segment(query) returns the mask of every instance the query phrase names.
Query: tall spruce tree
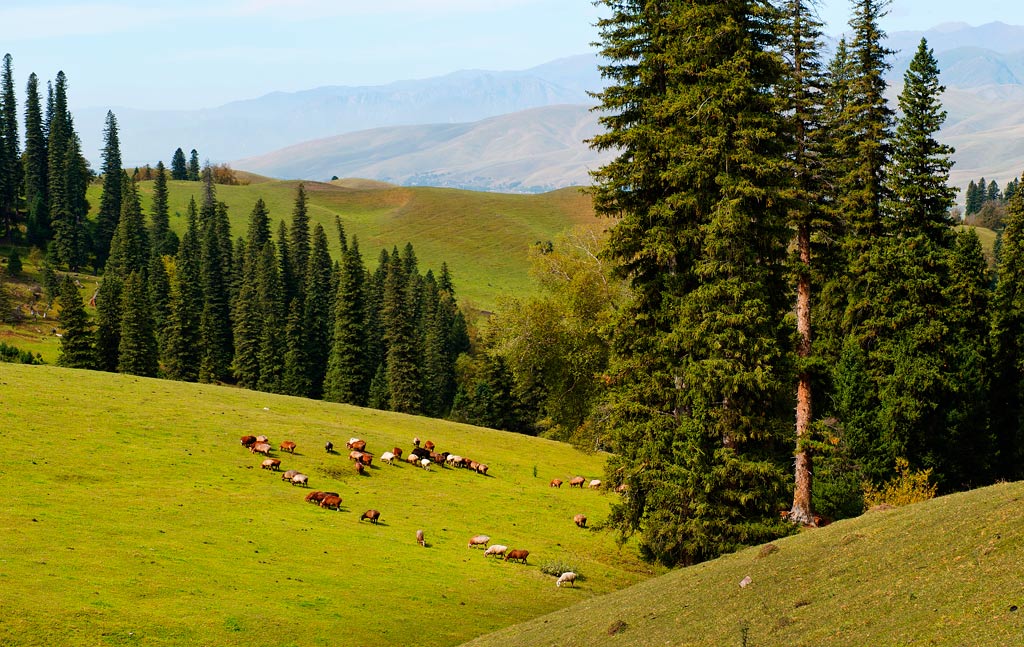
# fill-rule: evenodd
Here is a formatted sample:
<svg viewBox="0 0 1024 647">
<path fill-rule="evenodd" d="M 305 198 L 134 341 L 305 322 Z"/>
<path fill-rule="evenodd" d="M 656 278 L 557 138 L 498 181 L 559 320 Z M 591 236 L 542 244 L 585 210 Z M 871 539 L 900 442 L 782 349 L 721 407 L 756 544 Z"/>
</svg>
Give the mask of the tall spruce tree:
<svg viewBox="0 0 1024 647">
<path fill-rule="evenodd" d="M 365 287 L 366 273 L 360 253 L 358 240 L 354 235 L 350 244 L 346 245 L 337 292 L 333 316 L 333 338 L 324 387 L 324 400 L 359 405 L 365 404 L 369 389 L 370 376 L 367 355 L 365 316 Z"/>
<path fill-rule="evenodd" d="M 630 496 L 614 506 L 610 523 L 625 534 L 641 532 L 641 549 L 646 556 L 669 564 L 698 562 L 746 543 L 763 541 L 788 532 L 776 514 L 785 494 L 788 369 L 786 360 L 788 294 L 784 284 L 784 258 L 788 236 L 782 198 L 787 169 L 782 163 L 788 136 L 772 91 L 782 78 L 783 63 L 775 52 L 778 15 L 768 2 L 623 3 L 604 0 L 612 16 L 599 21 L 608 87 L 599 94 L 606 132 L 591 140 L 598 150 L 619 150 L 615 159 L 596 172 L 595 205 L 599 213 L 621 217 L 612 231 L 608 251 L 635 292 L 615 329 L 613 380 L 617 383 L 609 404 L 616 453 L 608 465 L 609 481 L 629 484 Z"/>
<path fill-rule="evenodd" d="M 191 151 L 187 169 L 187 175 L 186 179 L 190 181 L 199 181 L 202 179 L 201 174 L 201 168 L 198 154 L 196 150 L 192 149 Z"/>
<path fill-rule="evenodd" d="M 288 278 L 292 283 L 286 287 L 289 300 L 298 298 L 300 306 L 304 303 L 304 294 L 311 244 L 308 212 L 304 185 L 300 183 L 298 187 L 294 204 L 291 226 L 288 238 L 289 259 L 291 267 L 291 274 Z"/>
<path fill-rule="evenodd" d="M 971 179 L 968 185 L 965 196 L 965 215 L 970 216 L 980 211 L 981 201 L 978 187 L 973 179 Z"/>
<path fill-rule="evenodd" d="M 188 226 L 179 248 L 175 263 L 175 272 L 170 281 L 169 308 L 169 320 L 164 348 L 164 364 L 169 378 L 193 382 L 198 380 L 201 350 L 200 345 L 200 323 L 203 304 L 201 259 L 202 247 L 196 204 L 193 198 L 188 206 Z"/>
<path fill-rule="evenodd" d="M 150 303 L 143 273 L 133 270 L 125 280 L 121 308 L 122 315 L 117 372 L 150 377 L 156 376 L 158 368 L 158 349 Z"/>
<path fill-rule="evenodd" d="M 27 211 L 28 238 L 30 243 L 39 245 L 51 236 L 47 196 L 48 188 L 48 166 L 47 143 L 39 94 L 37 77 L 34 73 L 29 76 L 26 92 L 25 115 L 24 188 L 25 203 Z"/>
<path fill-rule="evenodd" d="M 262 391 L 273 392 L 282 392 L 284 361 L 284 338 L 285 316 L 283 299 L 283 288 L 278 266 L 277 253 L 273 242 L 267 241 L 262 248 L 256 273 L 257 293 L 261 323 L 261 335 L 259 353 L 260 374 L 257 388 Z"/>
<path fill-rule="evenodd" d="M 101 171 L 103 175 L 102 191 L 95 229 L 94 252 L 99 267 L 106 263 L 111 241 L 118 224 L 121 212 L 123 173 L 117 121 L 113 111 L 108 111 L 106 116 Z"/>
<path fill-rule="evenodd" d="M 59 299 L 61 307 L 60 318 L 62 333 L 60 341 L 60 352 L 57 364 L 64 367 L 90 369 L 95 368 L 95 356 L 93 345 L 94 335 L 77 285 L 70 275 L 65 275 L 61 283 Z"/>
<path fill-rule="evenodd" d="M 67 101 L 67 79 L 63 72 L 58 72 L 53 92 L 52 115 L 48 124 L 49 138 L 47 147 L 48 159 L 48 180 L 49 212 L 56 260 L 73 270 L 81 267 L 88 261 L 88 238 L 86 228 L 87 215 L 89 206 L 85 196 L 90 174 L 87 163 L 81 153 L 80 141 L 74 129 Z"/>
<path fill-rule="evenodd" d="M 282 392 L 289 395 L 304 397 L 309 397 L 312 387 L 307 370 L 308 366 L 307 346 L 303 343 L 303 310 L 301 304 L 297 298 L 291 301 L 288 308 L 286 321 L 284 330 L 285 334 L 286 346 L 284 354 L 282 381 Z"/>
<path fill-rule="evenodd" d="M 420 370 L 417 338 L 418 322 L 410 314 L 413 293 L 410 288 L 414 279 L 406 274 L 407 265 L 395 248 L 391 255 L 384 286 L 384 295 L 382 305 L 382 318 L 387 345 L 386 374 L 391 409 L 403 413 L 417 414 L 421 412 Z"/>
<path fill-rule="evenodd" d="M 200 265 L 203 306 L 200 318 L 200 338 L 201 356 L 199 368 L 199 378 L 201 382 L 221 382 L 230 379 L 233 353 L 231 315 L 230 311 L 231 243 L 229 224 L 226 208 L 217 202 L 210 167 L 203 170 L 204 197 L 200 212 Z"/>
<path fill-rule="evenodd" d="M 333 301 L 335 296 L 331 293 L 333 265 L 329 254 L 327 237 L 322 226 L 318 224 L 314 227 L 312 247 L 307 266 L 303 320 L 302 342 L 305 346 L 306 368 L 309 385 L 308 397 L 320 399 L 323 394 L 324 383 L 331 346 Z"/>
<path fill-rule="evenodd" d="M 7 236 L 18 220 L 19 202 L 23 171 L 19 146 L 19 132 L 17 116 L 17 106 L 14 88 L 12 56 L 8 53 L 4 56 L 2 74 L 0 78 L 0 232 Z"/>
<path fill-rule="evenodd" d="M 164 261 L 164 256 L 154 251 L 150 256 L 146 286 L 149 296 L 155 334 L 158 342 L 158 348 L 162 354 L 166 337 L 166 330 L 170 320 L 170 281 Z"/>
<path fill-rule="evenodd" d="M 156 167 L 153 184 L 153 192 L 151 212 L 150 238 L 154 254 L 172 256 L 176 254 L 180 242 L 178 236 L 170 228 L 169 205 L 169 195 L 167 183 L 167 173 L 162 161 L 159 161 Z"/>
<path fill-rule="evenodd" d="M 172 155 L 171 170 L 171 180 L 188 180 L 188 171 L 186 159 L 183 151 L 179 146 Z"/>
</svg>

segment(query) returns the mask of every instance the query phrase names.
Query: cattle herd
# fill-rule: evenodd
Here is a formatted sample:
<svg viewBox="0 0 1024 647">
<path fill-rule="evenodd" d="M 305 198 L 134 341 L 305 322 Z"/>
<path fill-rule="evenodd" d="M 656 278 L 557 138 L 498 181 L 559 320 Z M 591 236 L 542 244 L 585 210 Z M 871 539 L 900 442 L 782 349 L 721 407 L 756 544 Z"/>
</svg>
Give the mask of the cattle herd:
<svg viewBox="0 0 1024 647">
<path fill-rule="evenodd" d="M 428 471 L 434 466 L 466 469 L 486 476 L 489 469 L 487 465 L 456 454 L 435 451 L 435 444 L 429 440 L 421 444 L 420 438 L 413 438 L 413 448 L 406 454 L 399 446 L 380 454 L 380 462 L 394 466 L 394 460 L 402 460 Z M 240 443 L 254 454 L 260 454 L 265 457 L 261 464 L 262 469 L 281 473 L 281 480 L 304 487 L 310 486 L 308 476 L 294 469 L 281 472 L 281 460 L 270 456 L 272 449 L 269 439 L 265 436 L 241 436 Z M 477 535 L 469 538 L 468 548 L 483 547 L 485 557 L 500 557 L 505 560 L 525 564 L 530 553 L 527 549 L 509 549 L 507 545 L 495 544 L 488 546 L 491 538 L 487 535 Z M 373 454 L 366 450 L 366 440 L 352 437 L 346 444 L 354 471 L 361 475 L 373 462 Z M 342 511 L 342 498 L 338 492 L 310 491 L 303 500 L 328 510 Z M 582 476 L 575 476 L 569 482 L 570 487 L 600 489 L 601 481 L 596 479 L 588 481 Z M 375 525 L 382 514 L 377 509 L 369 509 L 360 516 L 359 521 L 368 520 Z M 559 575 L 556 585 L 569 584 L 573 585 L 577 576 L 574 572 L 566 572 Z M 295 442 L 287 440 L 279 444 L 279 451 L 294 455 L 297 446 Z M 572 520 L 579 528 L 586 528 L 587 518 L 582 514 L 576 514 Z M 423 530 L 416 530 L 416 540 L 419 545 L 426 547 Z M 560 488 L 564 481 L 556 478 L 550 481 L 549 487 Z M 328 440 L 325 445 L 326 453 L 333 454 L 334 444 Z M 616 492 L 625 493 L 626 485 L 615 488 Z"/>
</svg>

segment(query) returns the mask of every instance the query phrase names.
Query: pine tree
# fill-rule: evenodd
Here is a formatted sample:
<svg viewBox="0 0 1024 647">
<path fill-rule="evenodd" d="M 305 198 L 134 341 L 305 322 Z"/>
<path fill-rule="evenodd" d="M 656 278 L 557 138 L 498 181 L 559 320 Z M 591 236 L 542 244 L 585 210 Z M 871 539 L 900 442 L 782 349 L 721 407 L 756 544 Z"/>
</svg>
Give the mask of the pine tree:
<svg viewBox="0 0 1024 647">
<path fill-rule="evenodd" d="M 200 212 L 200 265 L 203 306 L 200 318 L 200 336 L 201 356 L 199 368 L 199 378 L 201 382 L 226 382 L 230 376 L 233 353 L 230 302 L 231 239 L 226 208 L 217 203 L 210 167 L 203 170 L 204 200 Z"/>
<path fill-rule="evenodd" d="M 257 387 L 260 391 L 275 392 L 282 392 L 284 361 L 284 324 L 283 287 L 278 268 L 277 254 L 273 242 L 267 241 L 263 246 L 257 271 L 257 297 L 260 309 L 261 327 L 261 336 L 259 352 L 260 375 Z"/>
<path fill-rule="evenodd" d="M 169 299 L 169 324 L 167 328 L 164 355 L 164 364 L 169 378 L 186 381 L 197 381 L 199 377 L 200 354 L 200 322 L 203 305 L 201 258 L 202 250 L 196 205 L 193 198 L 188 207 L 188 228 L 181 241 L 175 264 L 176 270 L 172 278 Z"/>
<path fill-rule="evenodd" d="M 80 142 L 74 130 L 67 102 L 67 80 L 63 72 L 59 72 L 54 86 L 52 106 L 52 116 L 49 122 L 48 161 L 48 181 L 49 213 L 53 235 L 56 260 L 75 271 L 87 262 L 88 242 L 85 228 L 88 206 L 85 196 L 89 178 L 88 166 L 81 154 Z"/>
<path fill-rule="evenodd" d="M 70 368 L 80 368 L 91 369 L 95 368 L 95 354 L 92 344 L 94 337 L 77 285 L 70 275 L 65 275 L 61 283 L 59 300 L 61 305 L 60 318 L 62 332 L 58 365 Z"/>
<path fill-rule="evenodd" d="M 347 245 L 343 257 L 342 271 L 335 299 L 333 338 L 324 387 L 324 400 L 360 405 L 365 403 L 368 395 L 370 378 L 368 371 L 365 318 L 365 270 L 359 250 L 358 240 L 354 235 L 351 244 Z"/>
<path fill-rule="evenodd" d="M 171 179 L 180 181 L 188 179 L 188 168 L 183 150 L 179 147 L 177 148 L 172 157 L 171 168 Z"/>
<path fill-rule="evenodd" d="M 388 385 L 386 364 L 382 363 L 376 369 L 370 387 L 367 399 L 367 406 L 379 410 L 388 410 L 391 408 L 390 399 L 390 390 Z"/>
<path fill-rule="evenodd" d="M 20 159 L 18 122 L 17 117 L 17 106 L 14 87 L 12 58 L 10 54 L 6 54 L 3 59 L 3 69 L 0 81 L 0 232 L 7 236 L 18 220 L 18 202 L 22 181 L 23 170 Z"/>
<path fill-rule="evenodd" d="M 154 178 L 150 233 L 150 240 L 153 248 L 154 254 L 172 256 L 176 254 L 180 242 L 177 235 L 170 229 L 169 208 L 169 195 L 167 183 L 167 173 L 162 161 L 157 164 Z"/>
<path fill-rule="evenodd" d="M 391 255 L 384 287 L 384 295 L 382 305 L 382 317 L 387 345 L 386 375 L 391 409 L 398 412 L 416 414 L 421 411 L 420 371 L 418 350 L 416 341 L 417 321 L 410 313 L 412 277 L 406 275 L 406 264 L 395 249 Z"/>
<path fill-rule="evenodd" d="M 43 120 L 38 89 L 38 80 L 35 74 L 30 74 L 26 92 L 24 171 L 24 193 L 28 216 L 28 238 L 30 243 L 40 244 L 51 236 L 47 197 L 48 185 L 48 160 L 46 136 L 43 129 Z"/>
<path fill-rule="evenodd" d="M 134 270 L 125 281 L 121 307 L 122 315 L 117 372 L 150 377 L 156 376 L 158 368 L 158 350 L 149 300 L 143 274 Z"/>
<path fill-rule="evenodd" d="M 187 171 L 186 179 L 190 181 L 200 181 L 201 177 L 201 168 L 198 154 L 196 150 L 192 148 L 190 155 Z"/>
<path fill-rule="evenodd" d="M 333 296 L 331 292 L 332 275 L 332 264 L 328 249 L 328 241 L 323 227 L 317 223 L 313 233 L 313 243 L 307 266 L 303 320 L 302 342 L 305 346 L 306 369 L 309 386 L 308 397 L 320 399 L 323 394 L 323 386 L 331 347 Z"/>
<path fill-rule="evenodd" d="M 978 187 L 973 179 L 969 183 L 966 191 L 965 200 L 965 215 L 969 216 L 975 214 L 980 210 L 981 202 Z"/>
<path fill-rule="evenodd" d="M 124 278 L 120 272 L 106 272 L 96 294 L 96 320 L 95 339 L 93 346 L 95 353 L 94 365 L 96 369 L 115 373 L 119 363 L 119 358 L 123 312 Z"/>
<path fill-rule="evenodd" d="M 294 264 L 291 255 L 287 229 L 283 218 L 278 224 L 278 230 L 276 239 L 276 243 L 278 252 L 278 263 L 280 278 L 282 282 L 282 292 L 281 296 L 282 302 L 287 307 L 295 296 L 295 292 L 294 288 L 295 282 Z"/>
<path fill-rule="evenodd" d="M 235 346 L 233 361 L 233 373 L 239 387 L 254 389 L 258 387 L 261 373 L 260 360 L 260 347 L 263 339 L 262 322 L 258 299 L 258 283 L 250 273 L 250 279 L 242 283 L 234 311 L 234 327 L 233 334 Z"/>
<path fill-rule="evenodd" d="M 312 387 L 307 370 L 308 364 L 307 348 L 303 342 L 303 312 L 302 307 L 298 299 L 293 299 L 289 305 L 285 329 L 286 348 L 284 355 L 284 363 L 282 379 L 282 392 L 289 395 L 304 397 L 309 397 Z"/>
<path fill-rule="evenodd" d="M 266 243 L 271 240 L 269 212 L 262 198 L 258 198 L 250 214 L 246 244 L 251 253 L 254 258 L 259 258 Z"/>
<path fill-rule="evenodd" d="M 94 245 L 94 252 L 98 266 L 105 264 L 114 232 L 117 228 L 121 212 L 123 173 L 117 121 L 113 112 L 107 111 L 104 133 L 105 144 L 103 150 L 101 171 L 103 175 L 103 186 L 97 218 Z"/>
<path fill-rule="evenodd" d="M 148 293 L 153 320 L 154 329 L 161 357 L 163 353 L 166 337 L 166 330 L 170 321 L 170 281 L 164 261 L 164 256 L 154 253 L 150 256 L 146 286 Z"/>
<path fill-rule="evenodd" d="M 304 294 L 310 251 L 310 239 L 309 220 L 304 185 L 300 183 L 297 190 L 288 240 L 288 255 L 292 273 L 288 278 L 292 281 L 291 285 L 286 286 L 288 300 L 298 298 L 300 306 L 304 303 Z"/>
<path fill-rule="evenodd" d="M 786 313 L 790 308 L 784 283 L 783 262 L 788 234 L 782 200 L 787 170 L 782 163 L 787 134 L 771 90 L 780 82 L 783 69 L 772 30 L 777 17 L 770 4 L 757 2 L 701 2 L 669 5 L 604 2 L 613 15 L 599 21 L 608 87 L 599 94 L 606 131 L 591 140 L 597 150 L 618 150 L 616 158 L 596 172 L 595 205 L 599 214 L 621 216 L 611 233 L 608 252 L 631 283 L 635 295 L 615 327 L 613 380 L 617 383 L 609 406 L 616 453 L 608 467 L 610 482 L 629 482 L 630 496 L 615 506 L 609 522 L 625 534 L 640 531 L 643 554 L 670 564 L 699 562 L 746 543 L 764 541 L 787 532 L 776 514 L 784 496 L 786 456 L 781 443 L 789 418 Z"/>
<path fill-rule="evenodd" d="M 109 247 L 109 257 L 106 264 L 105 273 L 118 273 L 125 281 L 132 272 L 140 272 L 145 280 L 152 253 L 142 211 L 137 185 L 122 172 L 121 211 Z"/>
<path fill-rule="evenodd" d="M 1024 193 L 1017 191 L 1008 204 L 1004 230 L 1000 239 L 996 284 L 992 305 L 992 320 L 991 343 L 993 358 L 992 366 L 991 427 L 996 436 L 997 448 L 996 478 L 1015 480 L 1024 475 L 1024 383 L 1019 369 L 1024 363 Z"/>
</svg>

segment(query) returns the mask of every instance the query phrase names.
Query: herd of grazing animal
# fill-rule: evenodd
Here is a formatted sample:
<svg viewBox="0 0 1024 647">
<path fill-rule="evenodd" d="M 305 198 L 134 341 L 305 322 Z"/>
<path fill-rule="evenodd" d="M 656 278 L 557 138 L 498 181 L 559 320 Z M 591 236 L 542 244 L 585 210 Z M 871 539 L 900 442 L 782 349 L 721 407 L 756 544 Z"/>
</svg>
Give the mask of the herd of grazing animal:
<svg viewBox="0 0 1024 647">
<path fill-rule="evenodd" d="M 434 443 L 429 440 L 422 444 L 419 438 L 413 438 L 413 448 L 405 459 L 410 463 L 429 471 L 431 465 L 464 468 L 487 476 L 488 466 L 468 458 L 447 452 L 436 452 Z M 497 544 L 488 546 L 491 538 L 487 535 L 477 535 L 469 538 L 468 547 L 484 547 L 484 557 L 494 556 L 509 561 L 526 564 L 530 551 L 525 549 L 510 549 L 507 545 Z M 254 454 L 260 454 L 266 457 L 261 464 L 262 469 L 280 472 L 281 460 L 270 457 L 271 445 L 267 436 L 241 436 L 240 443 Z M 373 455 L 366 450 L 366 441 L 358 438 L 351 438 L 345 445 L 350 450 L 349 457 L 357 474 L 364 474 L 365 468 L 372 465 Z M 309 491 L 304 500 L 327 510 L 342 511 L 342 500 L 338 492 Z M 308 488 L 308 476 L 296 470 L 292 469 L 280 473 L 282 480 Z M 395 447 L 390 451 L 382 452 L 380 462 L 394 466 L 395 459 L 401 461 L 404 453 L 401 448 Z M 359 521 L 367 520 L 374 524 L 378 524 L 381 514 L 377 509 L 369 509 L 360 516 Z M 557 578 L 556 585 L 568 584 L 574 586 L 577 574 L 573 572 L 564 572 Z M 295 442 L 287 440 L 279 444 L 279 450 L 294 455 L 297 447 Z M 577 487 L 583 489 L 587 481 L 583 476 L 575 476 L 569 482 L 570 488 Z M 587 516 L 577 513 L 572 520 L 579 528 L 587 528 Z M 423 530 L 416 530 L 416 541 L 421 546 L 426 547 Z M 564 481 L 556 477 L 550 481 L 549 487 L 560 488 Z M 589 482 L 589 489 L 601 489 L 601 480 L 594 479 Z M 324 448 L 328 454 L 334 454 L 333 443 L 327 440 Z M 621 485 L 614 490 L 623 494 L 626 490 L 626 485 Z"/>
</svg>

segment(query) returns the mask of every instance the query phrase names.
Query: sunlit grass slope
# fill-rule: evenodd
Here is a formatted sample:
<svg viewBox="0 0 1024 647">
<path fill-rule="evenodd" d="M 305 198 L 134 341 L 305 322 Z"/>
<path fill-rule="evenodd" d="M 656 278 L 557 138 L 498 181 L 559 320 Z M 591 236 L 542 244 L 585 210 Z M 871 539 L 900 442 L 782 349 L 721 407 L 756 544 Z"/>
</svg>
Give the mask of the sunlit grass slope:
<svg viewBox="0 0 1024 647">
<path fill-rule="evenodd" d="M 551 477 L 600 476 L 604 459 L 558 443 L 452 423 L 243 390 L 55 368 L 0 364 L 0 434 L 7 454 L 0 464 L 0 645 L 450 645 L 643 580 L 652 573 L 628 546 L 620 550 L 610 534 L 577 528 L 571 519 L 581 511 L 596 524 L 606 518 L 612 494 L 547 487 Z M 356 435 L 377 455 L 395 445 L 409 449 L 414 435 L 489 465 L 489 477 L 463 470 L 375 464 L 362 478 L 353 472 L 344 442 Z M 286 438 L 299 444 L 295 455 L 274 451 L 284 469 L 295 468 L 309 475 L 311 488 L 341 493 L 342 512 L 322 510 L 302 500 L 307 491 L 284 482 L 238 443 L 242 434 L 268 434 L 275 447 Z M 531 550 L 527 565 L 497 562 L 466 546 L 469 536 L 488 533 L 494 542 Z M 586 589 L 564 592 L 539 567 L 556 560 L 569 563 L 587 576 Z M 380 525 L 359 521 L 360 514 L 371 507 L 382 511 Z M 416 529 L 425 530 L 427 548 L 415 544 Z M 323 450 L 328 439 L 340 450 L 333 456 Z"/>
<path fill-rule="evenodd" d="M 442 262 L 446 262 L 453 274 L 459 298 L 484 310 L 493 307 L 499 294 L 520 294 L 534 290 L 528 275 L 527 250 L 533 242 L 551 240 L 559 233 L 579 223 L 595 221 L 590 197 L 574 187 L 538 195 L 502 194 L 422 187 L 402 187 L 363 181 L 340 181 L 333 183 L 305 182 L 311 222 L 323 224 L 336 259 L 339 246 L 334 220 L 339 215 L 348 235 L 357 235 L 366 265 L 375 268 L 380 251 L 412 242 L 424 272 L 428 267 L 438 271 Z M 216 186 L 217 198 L 228 205 L 234 237 L 245 235 L 249 215 L 257 198 L 262 198 L 270 210 L 275 235 L 281 218 L 290 224 L 298 181 L 266 181 L 242 186 Z M 197 182 L 170 182 L 171 227 L 180 233 L 185 230 L 188 201 L 192 197 L 202 204 L 202 186 Z M 152 181 L 140 184 L 147 214 L 152 191 Z M 89 201 L 95 208 L 99 204 L 100 186 L 90 186 Z"/>
<path fill-rule="evenodd" d="M 925 503 L 866 515 L 775 542 L 773 547 L 755 547 L 699 566 L 678 570 L 604 597 L 589 598 L 572 607 L 470 642 L 473 647 L 674 646 L 804 646 L 895 647 L 917 645 L 1000 647 L 1024 644 L 1024 587 L 1020 584 L 1024 558 L 1024 483 L 1012 483 L 949 496 Z M 749 575 L 751 583 L 743 589 L 739 583 Z M 575 593 L 587 597 L 591 591 L 584 588 Z"/>
</svg>

